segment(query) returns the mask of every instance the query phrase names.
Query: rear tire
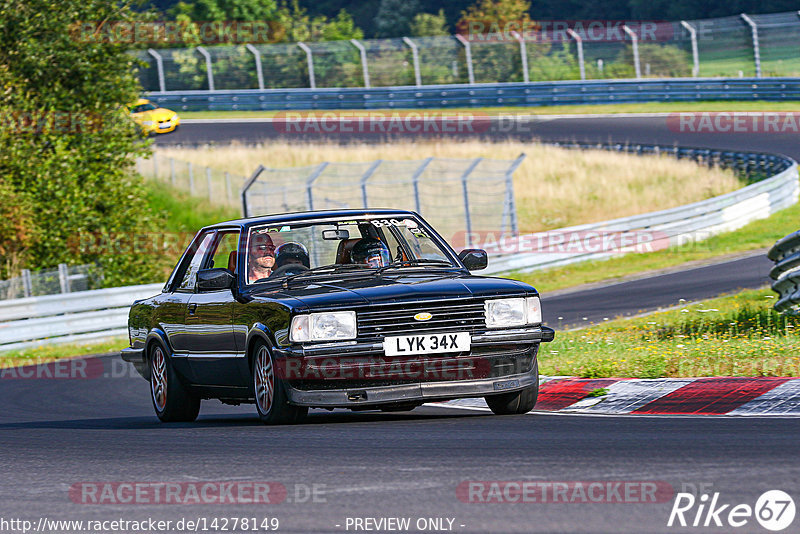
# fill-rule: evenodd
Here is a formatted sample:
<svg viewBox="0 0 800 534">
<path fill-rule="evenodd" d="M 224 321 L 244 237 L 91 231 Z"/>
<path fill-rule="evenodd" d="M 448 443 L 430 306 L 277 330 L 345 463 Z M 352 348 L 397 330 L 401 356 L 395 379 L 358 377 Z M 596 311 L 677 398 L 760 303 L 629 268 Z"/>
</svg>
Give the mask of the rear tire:
<svg viewBox="0 0 800 534">
<path fill-rule="evenodd" d="M 258 342 L 254 348 L 254 355 L 252 363 L 253 384 L 255 400 L 258 416 L 263 423 L 271 425 L 294 424 L 302 421 L 308 413 L 308 408 L 296 406 L 289 404 L 284 381 L 276 375 L 274 362 L 271 353 L 263 342 Z"/>
<path fill-rule="evenodd" d="M 535 378 L 534 384 L 520 391 L 496 395 L 485 396 L 487 404 L 493 413 L 497 415 L 508 415 L 523 414 L 527 413 L 533 409 L 537 401 L 539 384 L 538 375 L 538 361 L 537 359 L 533 371 Z"/>
<path fill-rule="evenodd" d="M 163 422 L 192 422 L 198 417 L 200 406 L 200 398 L 192 393 L 181 381 L 163 347 L 156 343 L 151 346 L 149 359 L 151 395 L 154 409 L 158 418 Z"/>
</svg>

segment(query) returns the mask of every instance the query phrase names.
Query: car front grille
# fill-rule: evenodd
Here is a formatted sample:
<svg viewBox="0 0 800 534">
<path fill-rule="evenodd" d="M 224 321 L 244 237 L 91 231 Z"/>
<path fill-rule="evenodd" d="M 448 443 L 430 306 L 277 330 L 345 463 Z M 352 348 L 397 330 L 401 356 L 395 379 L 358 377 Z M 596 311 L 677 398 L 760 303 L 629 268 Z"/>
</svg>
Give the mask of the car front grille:
<svg viewBox="0 0 800 534">
<path fill-rule="evenodd" d="M 387 336 L 429 333 L 474 332 L 485 327 L 484 302 L 475 300 L 457 300 L 453 301 L 424 302 L 381 305 L 375 305 L 357 311 L 358 340 L 379 340 Z M 415 320 L 415 315 L 428 312 L 432 317 L 425 321 Z"/>
</svg>

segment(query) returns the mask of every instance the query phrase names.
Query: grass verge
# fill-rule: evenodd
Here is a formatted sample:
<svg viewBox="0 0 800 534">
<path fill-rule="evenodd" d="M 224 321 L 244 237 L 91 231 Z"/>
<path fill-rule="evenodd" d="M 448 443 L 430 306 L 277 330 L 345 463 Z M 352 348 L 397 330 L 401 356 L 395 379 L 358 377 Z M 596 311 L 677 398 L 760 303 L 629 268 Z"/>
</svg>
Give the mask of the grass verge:
<svg viewBox="0 0 800 534">
<path fill-rule="evenodd" d="M 654 113 L 720 111 L 775 111 L 796 112 L 798 103 L 794 101 L 770 102 L 766 101 L 702 101 L 700 102 L 660 102 L 616 104 L 545 106 L 533 106 L 454 108 L 415 110 L 430 113 L 476 113 L 492 115 L 512 114 L 517 115 L 602 114 L 637 113 Z M 180 116 L 184 119 L 229 119 L 252 118 L 269 118 L 285 114 L 286 110 L 260 110 L 258 111 L 181 111 Z M 334 113 L 345 114 L 352 113 L 379 112 L 387 110 L 365 110 L 315 110 L 315 113 Z M 396 107 L 390 111 L 397 111 Z"/>
<path fill-rule="evenodd" d="M 17 350 L 0 353 L 0 369 L 14 367 L 45 363 L 64 358 L 77 356 L 118 352 L 128 345 L 128 339 L 124 337 L 117 337 L 100 341 L 83 344 L 48 345 L 37 347 Z"/>
<path fill-rule="evenodd" d="M 566 266 L 526 273 L 512 273 L 509 277 L 529 283 L 545 294 L 549 292 L 592 283 L 612 283 L 633 275 L 640 275 L 663 269 L 682 266 L 690 262 L 697 262 L 771 247 L 780 238 L 797 230 L 800 217 L 800 203 L 778 212 L 765 219 L 754 221 L 737 230 L 720 234 L 705 240 L 663 250 L 643 253 L 633 253 L 604 260 L 582 262 Z"/>
<path fill-rule="evenodd" d="M 585 329 L 557 333 L 554 341 L 543 346 L 539 358 L 540 372 L 545 375 L 567 375 L 591 378 L 602 377 L 630 377 L 645 378 L 723 376 L 800 376 L 800 335 L 797 331 L 800 319 L 781 315 L 771 310 L 775 295 L 768 289 L 752 290 L 634 319 L 614 321 Z"/>
</svg>

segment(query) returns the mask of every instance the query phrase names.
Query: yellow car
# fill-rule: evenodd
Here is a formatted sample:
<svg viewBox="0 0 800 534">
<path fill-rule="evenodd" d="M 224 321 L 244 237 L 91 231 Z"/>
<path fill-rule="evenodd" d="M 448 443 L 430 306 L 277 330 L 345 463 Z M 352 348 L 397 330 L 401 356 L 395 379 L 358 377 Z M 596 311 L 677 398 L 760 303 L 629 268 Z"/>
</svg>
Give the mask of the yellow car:
<svg viewBox="0 0 800 534">
<path fill-rule="evenodd" d="M 165 108 L 158 107 L 146 99 L 139 99 L 133 104 L 128 106 L 132 118 L 141 128 L 145 135 L 153 134 L 168 133 L 174 131 L 180 124 L 180 120 L 178 116 L 175 112 Z"/>
</svg>

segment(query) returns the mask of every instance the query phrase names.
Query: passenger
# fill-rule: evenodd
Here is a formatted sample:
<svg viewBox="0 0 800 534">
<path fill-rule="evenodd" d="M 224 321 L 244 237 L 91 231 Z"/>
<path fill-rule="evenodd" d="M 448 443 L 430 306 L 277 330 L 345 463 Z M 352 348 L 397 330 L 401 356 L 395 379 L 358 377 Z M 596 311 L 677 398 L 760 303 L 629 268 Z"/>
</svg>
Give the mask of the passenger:
<svg viewBox="0 0 800 534">
<path fill-rule="evenodd" d="M 391 258 L 390 253 L 386 245 L 378 239 L 370 238 L 363 238 L 354 245 L 352 251 L 351 256 L 354 264 L 365 264 L 371 267 L 376 268 L 383 267 L 391 263 Z"/>
<path fill-rule="evenodd" d="M 250 242 L 248 265 L 248 283 L 251 284 L 261 279 L 268 278 L 271 274 L 276 261 L 275 254 L 275 247 L 270 236 L 266 234 L 252 234 Z"/>
</svg>

